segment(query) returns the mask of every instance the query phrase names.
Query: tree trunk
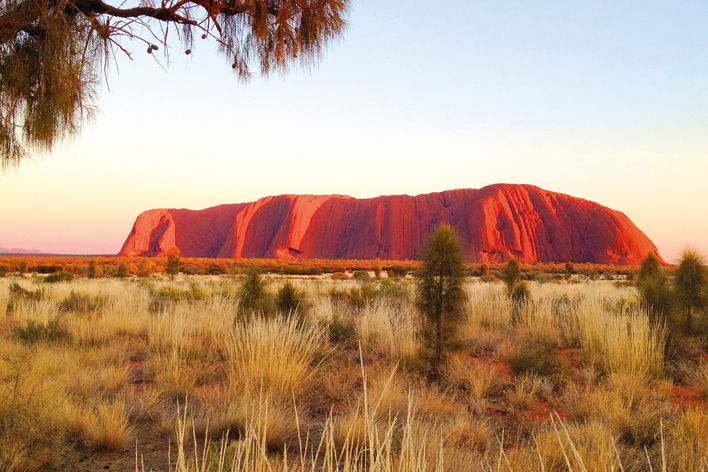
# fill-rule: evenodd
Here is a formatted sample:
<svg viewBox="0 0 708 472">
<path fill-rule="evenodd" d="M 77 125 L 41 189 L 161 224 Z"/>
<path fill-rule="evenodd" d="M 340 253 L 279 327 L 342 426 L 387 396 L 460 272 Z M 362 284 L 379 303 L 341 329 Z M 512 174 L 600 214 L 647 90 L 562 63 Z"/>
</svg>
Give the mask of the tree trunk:
<svg viewBox="0 0 708 472">
<path fill-rule="evenodd" d="M 692 318 L 692 307 L 690 304 L 688 307 L 686 321 L 686 332 L 689 333 L 691 332 Z"/>
<path fill-rule="evenodd" d="M 435 320 L 436 324 L 436 340 L 434 364 L 433 369 L 433 373 L 436 379 L 439 377 L 439 371 L 442 360 L 442 325 L 443 299 L 444 275 L 442 269 L 441 269 L 439 277 L 438 288 L 438 302 L 436 308 Z"/>
</svg>

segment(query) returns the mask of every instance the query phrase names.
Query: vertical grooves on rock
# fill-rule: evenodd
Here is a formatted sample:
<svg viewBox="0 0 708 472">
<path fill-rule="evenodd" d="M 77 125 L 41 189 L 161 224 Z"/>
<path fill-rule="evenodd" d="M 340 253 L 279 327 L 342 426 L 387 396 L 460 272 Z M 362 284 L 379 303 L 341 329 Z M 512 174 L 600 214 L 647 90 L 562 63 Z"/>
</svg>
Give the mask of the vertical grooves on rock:
<svg viewBox="0 0 708 472">
<path fill-rule="evenodd" d="M 657 254 L 656 246 L 624 214 L 590 201 L 548 191 L 529 185 L 498 184 L 478 189 L 467 189 L 413 196 L 402 195 L 360 199 L 343 196 L 285 195 L 264 198 L 252 203 L 219 206 L 197 211 L 160 209 L 146 211 L 138 217 L 121 251 L 121 255 L 160 255 L 178 246 L 186 257 L 278 257 L 365 259 L 370 258 L 409 259 L 418 257 L 430 231 L 439 223 L 450 223 L 457 229 L 472 261 L 502 261 L 515 257 L 525 262 L 559 262 L 566 261 L 620 264 L 637 264 L 650 252 Z"/>
</svg>

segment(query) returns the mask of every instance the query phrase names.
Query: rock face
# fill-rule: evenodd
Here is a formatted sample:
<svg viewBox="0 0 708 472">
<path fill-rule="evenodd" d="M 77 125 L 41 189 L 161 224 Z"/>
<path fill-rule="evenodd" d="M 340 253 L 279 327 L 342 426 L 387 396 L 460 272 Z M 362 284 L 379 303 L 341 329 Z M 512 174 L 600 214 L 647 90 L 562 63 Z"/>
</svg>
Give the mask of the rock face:
<svg viewBox="0 0 708 472">
<path fill-rule="evenodd" d="M 344 196 L 284 195 L 264 198 L 252 203 L 222 205 L 198 211 L 182 209 L 153 209 L 139 215 L 119 254 L 126 256 L 154 256 L 163 254 L 176 247 L 184 257 L 223 257 L 363 259 L 413 259 L 419 257 L 430 232 L 440 223 L 449 223 L 455 227 L 466 247 L 469 261 L 496 262 L 516 258 L 523 262 L 580 262 L 636 265 L 650 252 L 658 255 L 656 247 L 624 214 L 593 202 L 527 185 L 496 184 L 479 189 L 463 189 L 413 196 L 402 195 L 360 199 Z"/>
</svg>

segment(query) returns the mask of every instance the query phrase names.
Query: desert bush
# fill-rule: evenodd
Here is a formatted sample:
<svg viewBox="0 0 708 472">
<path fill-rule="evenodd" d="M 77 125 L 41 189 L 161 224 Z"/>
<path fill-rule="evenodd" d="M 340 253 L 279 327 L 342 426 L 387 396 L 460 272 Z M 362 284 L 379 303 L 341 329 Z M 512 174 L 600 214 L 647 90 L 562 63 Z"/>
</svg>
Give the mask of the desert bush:
<svg viewBox="0 0 708 472">
<path fill-rule="evenodd" d="M 151 298 L 149 308 L 149 310 L 156 313 L 170 309 L 174 309 L 177 304 L 181 302 L 193 302 L 205 299 L 207 295 L 199 284 L 191 283 L 187 289 L 183 289 L 170 285 L 166 285 L 156 288 L 152 285 L 147 286 Z"/>
<path fill-rule="evenodd" d="M 518 346 L 515 351 L 508 359 L 513 372 L 516 374 L 533 374 L 541 376 L 550 376 L 556 374 L 560 371 L 561 364 L 553 345 L 541 342 L 530 342 L 528 341 Z"/>
<path fill-rule="evenodd" d="M 58 316 L 53 319 L 45 323 L 39 322 L 31 319 L 26 321 L 25 326 L 13 328 L 13 336 L 17 339 L 25 343 L 31 344 L 39 342 L 56 342 L 66 340 L 69 334 L 62 322 L 61 317 Z"/>
<path fill-rule="evenodd" d="M 95 261 L 89 261 L 89 262 L 86 269 L 86 276 L 91 279 L 96 278 L 97 274 L 97 270 Z"/>
<path fill-rule="evenodd" d="M 336 303 L 345 303 L 354 308 L 359 309 L 372 302 L 378 297 L 379 293 L 373 283 L 366 282 L 357 287 L 352 287 L 348 289 L 343 289 L 331 288 L 328 293 L 329 297 Z"/>
<path fill-rule="evenodd" d="M 261 270 L 256 267 L 249 267 L 246 272 L 238 287 L 238 294 L 239 306 L 242 311 L 249 312 L 268 313 L 271 311 L 272 301 L 270 295 L 267 291 L 266 284 L 262 276 Z"/>
<path fill-rule="evenodd" d="M 366 282 L 370 280 L 369 272 L 361 270 L 357 270 L 359 271 L 354 271 L 353 275 L 352 273 L 352 278 L 357 281 L 362 282 Z"/>
<path fill-rule="evenodd" d="M 411 298 L 410 286 L 405 284 L 405 282 L 386 278 L 380 281 L 378 286 L 379 294 L 383 297 L 403 301 L 409 301 Z"/>
<path fill-rule="evenodd" d="M 564 264 L 564 270 L 566 275 L 568 276 L 572 276 L 575 272 L 575 267 L 573 263 L 569 261 Z"/>
<path fill-rule="evenodd" d="M 520 282 L 522 278 L 522 274 L 520 265 L 517 259 L 510 259 L 504 268 L 501 274 L 501 277 L 507 288 L 508 293 L 511 294 L 514 286 Z"/>
<path fill-rule="evenodd" d="M 73 274 L 67 272 L 61 271 L 53 272 L 46 276 L 44 280 L 45 283 L 54 283 L 65 282 L 69 281 L 73 279 Z"/>
<path fill-rule="evenodd" d="M 9 287 L 9 296 L 6 313 L 10 314 L 14 312 L 17 306 L 25 302 L 39 301 L 44 297 L 44 293 L 41 289 L 33 290 L 29 290 L 24 288 L 15 282 L 12 282 Z"/>
<path fill-rule="evenodd" d="M 290 281 L 286 281 L 278 290 L 275 297 L 275 304 L 278 311 L 283 314 L 288 315 L 300 313 L 304 311 L 305 296 L 302 291 L 297 289 Z"/>
<path fill-rule="evenodd" d="M 123 278 L 127 277 L 128 273 L 127 265 L 123 264 L 119 264 L 115 271 L 115 277 L 119 278 Z"/>
<path fill-rule="evenodd" d="M 4 266 L 0 266 L 0 278 L 5 277 L 7 273 L 7 268 Z"/>
<path fill-rule="evenodd" d="M 324 324 L 328 331 L 328 336 L 331 342 L 337 344 L 341 344 L 348 343 L 353 344 L 356 339 L 356 327 L 354 322 L 352 319 L 341 316 L 335 316 L 334 318 Z"/>
<path fill-rule="evenodd" d="M 641 265 L 637 277 L 637 287 L 640 297 L 640 302 L 645 311 L 651 316 L 656 319 L 666 322 L 670 320 L 671 313 L 673 302 L 673 296 L 669 280 L 655 255 L 650 253 Z"/>
<path fill-rule="evenodd" d="M 61 271 L 61 267 L 56 265 L 37 265 L 39 266 L 32 267 L 30 270 L 31 272 L 41 274 L 49 274 Z"/>
<path fill-rule="evenodd" d="M 530 292 L 526 282 L 518 282 L 511 287 L 510 296 L 512 307 L 512 316 L 511 318 L 512 324 L 516 324 L 520 321 L 523 312 L 527 309 L 530 298 Z"/>
<path fill-rule="evenodd" d="M 60 311 L 79 313 L 86 313 L 98 311 L 104 307 L 108 300 L 106 296 L 91 296 L 87 294 L 82 294 L 72 290 L 69 296 L 59 303 L 58 307 Z"/>
</svg>

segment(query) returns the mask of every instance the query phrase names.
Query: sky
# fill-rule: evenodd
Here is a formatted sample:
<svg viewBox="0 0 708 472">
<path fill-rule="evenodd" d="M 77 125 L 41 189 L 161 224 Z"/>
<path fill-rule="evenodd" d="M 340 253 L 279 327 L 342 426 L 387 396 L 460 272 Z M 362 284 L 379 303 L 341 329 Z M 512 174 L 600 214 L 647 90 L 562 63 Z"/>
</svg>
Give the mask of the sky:
<svg viewBox="0 0 708 472">
<path fill-rule="evenodd" d="M 526 183 L 592 200 L 625 213 L 656 243 L 663 257 L 673 261 L 687 244 L 708 254 L 708 89 L 708 3 L 703 0 L 595 2 L 450 0 L 445 2 L 353 0 L 345 36 L 329 45 L 318 66 L 240 82 L 210 40 L 196 42 L 193 54 L 185 57 L 175 43 L 170 64 L 162 68 L 135 43 L 133 60 L 119 56 L 97 98 L 100 115 L 75 138 L 43 156 L 37 156 L 0 177 L 0 247 L 38 248 L 46 252 L 104 254 L 117 253 L 140 211 L 161 207 L 198 209 L 224 203 L 244 202 L 279 194 L 345 194 L 363 198 L 389 194 L 418 194 L 457 188 L 479 188 L 492 183 Z"/>
</svg>

